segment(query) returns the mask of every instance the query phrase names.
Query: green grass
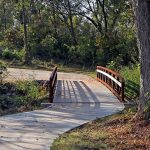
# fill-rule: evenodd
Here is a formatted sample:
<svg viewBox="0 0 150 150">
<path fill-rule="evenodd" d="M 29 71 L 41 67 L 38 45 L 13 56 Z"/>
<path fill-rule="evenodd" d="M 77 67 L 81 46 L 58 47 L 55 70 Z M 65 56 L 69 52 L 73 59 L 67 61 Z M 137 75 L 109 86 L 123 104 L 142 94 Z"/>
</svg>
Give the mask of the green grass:
<svg viewBox="0 0 150 150">
<path fill-rule="evenodd" d="M 25 111 L 33 110 L 41 108 L 41 102 L 47 101 L 46 95 L 47 97 L 47 92 L 46 88 L 42 87 L 42 85 L 41 85 L 35 81 L 16 81 L 18 82 L 8 83 L 1 83 L 0 86 L 0 115 L 8 114 L 13 113 Z"/>
<path fill-rule="evenodd" d="M 90 150 L 96 150 L 100 148 L 101 149 L 107 149 L 107 144 L 104 144 L 103 141 L 108 138 L 109 134 L 106 132 L 98 131 L 91 128 L 91 129 L 84 127 L 85 128 L 81 128 L 75 129 L 69 132 L 62 135 L 57 139 L 56 139 L 51 148 L 53 150 L 86 150 L 86 149 Z"/>
<path fill-rule="evenodd" d="M 125 146 L 124 143 L 121 143 L 121 138 L 125 139 L 127 143 L 131 141 L 130 140 L 127 136 L 131 129 L 132 131 L 132 123 L 130 123 L 130 120 L 134 115 L 136 111 L 136 108 L 126 108 L 125 110 L 119 113 L 105 117 L 97 119 L 81 126 L 73 129 L 61 135 L 56 139 L 54 141 L 51 147 L 51 150 L 100 150 L 113 150 L 120 149 Z"/>
<path fill-rule="evenodd" d="M 138 66 L 133 67 L 135 68 L 130 69 L 127 67 L 123 68 L 120 72 L 125 79 L 125 94 L 128 99 L 133 100 L 134 98 L 134 100 L 139 97 L 140 80 L 140 67 Z"/>
</svg>

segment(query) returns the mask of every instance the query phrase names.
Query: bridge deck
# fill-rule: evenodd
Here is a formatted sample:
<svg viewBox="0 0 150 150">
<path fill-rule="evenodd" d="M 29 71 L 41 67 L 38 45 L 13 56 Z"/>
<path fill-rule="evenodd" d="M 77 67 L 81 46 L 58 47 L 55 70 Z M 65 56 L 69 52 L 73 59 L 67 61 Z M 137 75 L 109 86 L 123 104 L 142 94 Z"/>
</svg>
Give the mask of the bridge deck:
<svg viewBox="0 0 150 150">
<path fill-rule="evenodd" d="M 94 79 L 92 79 L 88 81 L 84 80 L 58 80 L 54 101 L 54 103 L 99 103 L 103 102 L 108 103 L 114 103 L 118 102 L 118 101 L 114 95 L 105 87 L 100 83 Z"/>
</svg>

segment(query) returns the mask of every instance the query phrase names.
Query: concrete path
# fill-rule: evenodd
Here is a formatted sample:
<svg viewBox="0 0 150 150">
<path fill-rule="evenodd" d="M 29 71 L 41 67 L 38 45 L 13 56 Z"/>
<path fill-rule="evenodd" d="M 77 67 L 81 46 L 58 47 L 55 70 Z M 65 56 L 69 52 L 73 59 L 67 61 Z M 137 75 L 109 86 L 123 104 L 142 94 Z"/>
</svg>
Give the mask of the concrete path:
<svg viewBox="0 0 150 150">
<path fill-rule="evenodd" d="M 97 117 L 101 117 L 115 113 L 122 110 L 125 107 L 117 99 L 108 89 L 98 82 L 90 77 L 81 74 L 69 73 L 58 73 L 58 81 L 54 103 L 50 108 L 28 112 L 21 113 L 0 117 L 0 150 L 49 150 L 53 140 L 63 133 L 73 128 L 90 121 L 96 119 Z M 27 79 L 46 80 L 49 78 L 50 72 L 46 71 L 18 69 L 9 69 L 9 75 L 7 80 L 16 80 L 21 79 L 25 80 Z"/>
</svg>

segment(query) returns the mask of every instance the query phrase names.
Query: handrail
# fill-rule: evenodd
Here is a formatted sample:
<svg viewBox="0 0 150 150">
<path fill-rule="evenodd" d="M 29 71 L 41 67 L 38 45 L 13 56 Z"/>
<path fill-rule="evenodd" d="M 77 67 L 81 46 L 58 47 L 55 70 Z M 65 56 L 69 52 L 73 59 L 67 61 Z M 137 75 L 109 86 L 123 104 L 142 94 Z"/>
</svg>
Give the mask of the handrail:
<svg viewBox="0 0 150 150">
<path fill-rule="evenodd" d="M 53 103 L 54 96 L 57 82 L 57 67 L 55 67 L 52 72 L 49 80 L 49 102 L 52 103 Z"/>
<path fill-rule="evenodd" d="M 99 81 L 103 84 L 111 91 L 115 94 L 120 101 L 124 102 L 124 83 L 125 85 L 124 79 L 120 74 L 114 71 L 107 68 L 101 66 L 97 66 L 97 80 Z"/>
</svg>

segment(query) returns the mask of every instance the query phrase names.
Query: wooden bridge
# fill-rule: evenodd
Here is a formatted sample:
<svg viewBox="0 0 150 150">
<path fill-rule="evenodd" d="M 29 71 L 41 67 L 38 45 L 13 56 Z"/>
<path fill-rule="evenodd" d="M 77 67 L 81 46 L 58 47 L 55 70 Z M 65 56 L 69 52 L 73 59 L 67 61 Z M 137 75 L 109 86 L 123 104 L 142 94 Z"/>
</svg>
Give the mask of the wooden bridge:
<svg viewBox="0 0 150 150">
<path fill-rule="evenodd" d="M 109 92 L 103 87 L 98 92 L 98 89 L 94 88 L 94 86 L 95 84 L 97 88 L 98 86 L 96 80 L 91 78 L 86 77 L 82 80 L 81 81 L 65 80 L 58 80 L 57 82 L 57 67 L 55 67 L 51 74 L 49 81 L 49 99 L 50 103 L 53 103 L 53 101 L 56 103 L 69 103 L 73 102 L 80 103 L 86 103 L 91 102 L 98 103 L 100 102 L 98 98 L 93 94 L 93 91 L 95 92 L 100 93 L 95 95 L 100 95 L 104 102 L 109 102 L 107 101 L 113 102 L 111 98 L 111 96 L 109 96 Z M 97 78 L 96 79 L 102 83 L 105 86 L 122 102 L 124 102 L 124 80 L 122 76 L 120 74 L 109 69 L 101 66 L 97 66 L 97 71 L 96 69 L 97 74 Z M 92 91 L 89 87 L 93 87 L 91 88 L 95 90 Z M 104 96 L 105 94 L 107 95 L 108 96 Z M 107 93 L 105 92 L 105 90 L 107 91 Z M 56 93 L 55 91 L 56 89 Z"/>
</svg>

